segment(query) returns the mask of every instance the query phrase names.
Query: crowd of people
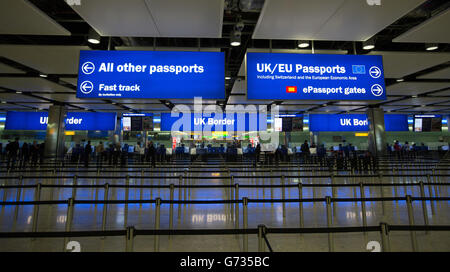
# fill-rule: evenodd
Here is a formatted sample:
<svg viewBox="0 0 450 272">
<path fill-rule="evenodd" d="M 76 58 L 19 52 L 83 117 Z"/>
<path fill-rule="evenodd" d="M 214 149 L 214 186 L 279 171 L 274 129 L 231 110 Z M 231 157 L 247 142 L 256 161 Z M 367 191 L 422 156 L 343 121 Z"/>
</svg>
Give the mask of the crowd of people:
<svg viewBox="0 0 450 272">
<path fill-rule="evenodd" d="M 43 143 L 38 144 L 37 141 L 33 141 L 33 143 L 24 142 L 21 147 L 19 143 L 19 138 L 15 138 L 15 141 L 9 141 L 3 149 L 3 143 L 0 143 L 0 156 L 3 160 L 6 156 L 7 166 L 7 171 L 15 169 L 16 166 L 21 169 L 25 168 L 29 165 L 32 167 L 37 167 L 38 163 L 42 163 L 44 159 L 45 144 Z"/>
<path fill-rule="evenodd" d="M 424 154 L 428 151 L 428 147 L 423 143 L 419 146 L 414 143 L 411 146 L 406 140 L 404 144 L 402 144 L 398 141 L 394 141 L 396 142 L 392 145 L 388 144 L 386 148 L 389 155 L 398 159 L 409 159 L 417 157 L 418 154 Z"/>
<path fill-rule="evenodd" d="M 78 163 L 83 162 L 85 167 L 88 167 L 91 161 L 95 161 L 100 168 L 105 164 L 112 166 L 116 166 L 120 164 L 122 166 L 127 165 L 129 159 L 134 159 L 135 161 L 152 163 L 150 164 L 155 167 L 156 162 L 163 162 L 167 160 L 165 144 L 157 145 L 150 141 L 146 147 L 140 142 L 133 146 L 133 152 L 130 152 L 130 145 L 128 144 L 121 145 L 119 142 L 105 146 L 103 142 L 99 142 L 94 148 L 88 140 L 86 144 L 77 143 L 74 147 L 68 150 L 67 155 L 72 163 Z"/>
</svg>

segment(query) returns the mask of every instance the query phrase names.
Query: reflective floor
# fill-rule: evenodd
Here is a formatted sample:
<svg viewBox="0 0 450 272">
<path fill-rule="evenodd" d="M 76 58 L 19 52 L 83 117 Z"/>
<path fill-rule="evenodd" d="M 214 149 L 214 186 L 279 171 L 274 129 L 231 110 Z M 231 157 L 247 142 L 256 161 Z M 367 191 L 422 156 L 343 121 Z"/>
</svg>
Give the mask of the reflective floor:
<svg viewBox="0 0 450 272">
<path fill-rule="evenodd" d="M 362 196 L 359 186 L 337 187 L 333 195 L 331 187 L 308 187 L 308 184 L 328 184 L 332 182 L 330 177 L 301 178 L 306 175 L 326 175 L 328 172 L 306 172 L 300 167 L 281 167 L 273 172 L 276 177 L 257 177 L 271 174 L 267 172 L 254 172 L 254 167 L 233 168 L 234 183 L 241 185 L 296 185 L 302 183 L 302 198 L 323 198 L 330 195 L 339 198 L 358 198 Z M 181 205 L 173 204 L 173 229 L 232 229 L 236 227 L 234 219 L 235 204 L 191 204 Z M 425 169 L 400 171 L 410 177 L 340 177 L 334 179 L 333 184 L 385 183 L 390 184 L 403 184 L 398 186 L 364 186 L 364 197 L 388 197 L 421 196 L 420 186 L 407 184 L 428 180 L 420 174 L 428 173 Z M 160 236 L 159 241 L 159 251 L 243 251 L 243 235 L 184 235 L 180 236 Z M 248 228 L 255 228 L 260 224 L 280 228 L 286 227 L 295 228 L 300 226 L 300 203 L 252 203 L 248 204 Z M 137 229 L 155 229 L 155 204 L 108 204 L 105 230 L 122 230 L 132 225 Z M 377 226 L 381 222 L 397 225 L 410 225 L 407 203 L 402 201 L 365 201 L 367 226 Z M 274 251 L 329 251 L 328 234 L 268 234 L 268 239 Z M 33 205 L 2 205 L 0 213 L 0 232 L 29 232 L 33 230 Z M 449 201 L 412 201 L 414 224 L 425 225 L 425 215 L 430 225 L 450 225 L 450 214 Z M 0 251 L 62 251 L 65 247 L 64 238 L 1 238 Z M 76 204 L 71 231 L 87 231 L 102 230 L 103 204 Z M 332 204 L 332 227 L 363 226 L 362 202 L 347 201 Z M 66 230 L 67 204 L 54 205 L 39 205 L 37 231 L 62 231 Z M 43 187 L 40 196 L 40 200 L 68 200 L 74 193 L 77 200 L 103 200 L 105 190 L 101 188 L 77 188 L 76 192 L 71 188 L 54 188 Z M 219 200 L 234 199 L 235 191 L 228 188 L 174 188 L 174 200 Z M 341 233 L 333 235 L 334 251 L 365 251 L 368 241 L 381 241 L 380 233 L 376 232 L 361 233 Z M 118 188 L 110 187 L 109 200 L 140 199 L 170 199 L 170 190 L 166 188 Z M 239 188 L 239 199 L 246 197 L 250 199 L 299 199 L 299 188 L 295 186 L 283 188 Z M 230 179 L 222 167 L 205 167 L 199 168 L 205 172 L 188 173 L 185 185 L 230 185 Z M 87 237 L 69 239 L 80 242 L 82 251 L 125 251 L 125 237 Z M 416 231 L 418 251 L 450 251 L 450 236 L 448 231 L 432 232 Z M 101 185 L 108 184 L 125 185 L 125 179 L 112 177 L 123 177 L 127 173 L 101 172 L 98 178 L 83 178 L 86 174 L 83 169 L 72 168 L 62 174 L 67 177 L 78 175 L 78 185 Z M 146 173 L 132 172 L 129 185 L 160 185 L 179 184 L 178 172 Z M 302 205 L 304 227 L 327 227 L 326 202 L 307 202 Z M 35 188 L 9 188 L 0 191 L 3 201 L 14 201 L 19 200 L 34 201 Z M 390 235 L 391 251 L 412 251 L 411 232 L 391 231 Z M 69 185 L 73 183 L 73 178 L 25 178 L 37 174 L 32 172 L 25 172 L 23 182 L 24 186 L 38 184 Z M 135 236 L 134 251 L 154 251 L 154 236 Z M 449 197 L 449 186 L 435 185 L 423 187 L 425 196 Z M 161 204 L 160 229 L 169 229 L 170 204 Z M 248 251 L 258 251 L 257 235 L 248 235 Z M 431 182 L 449 183 L 449 176 L 431 177 Z M 239 228 L 243 227 L 244 214 L 242 203 L 239 207 Z M 3 185 L 17 185 L 17 180 L 1 179 Z M 279 177 L 283 172 L 292 177 L 283 179 Z M 437 174 L 450 174 L 445 168 Z M 13 172 L 2 176 L 17 176 Z M 343 171 L 336 174 L 345 175 L 350 173 Z M 139 170 L 130 166 L 129 170 Z M 98 176 L 94 172 L 88 176 Z"/>
</svg>

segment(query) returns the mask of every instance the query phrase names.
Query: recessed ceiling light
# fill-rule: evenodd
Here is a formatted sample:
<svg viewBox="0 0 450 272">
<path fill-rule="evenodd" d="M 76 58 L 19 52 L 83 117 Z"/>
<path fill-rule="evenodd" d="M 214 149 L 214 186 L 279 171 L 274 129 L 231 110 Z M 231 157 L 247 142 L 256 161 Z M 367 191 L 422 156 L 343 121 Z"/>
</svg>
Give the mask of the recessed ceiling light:
<svg viewBox="0 0 450 272">
<path fill-rule="evenodd" d="M 432 51 L 438 49 L 438 44 L 432 43 L 428 43 L 430 44 L 426 44 L 425 47 L 427 51 Z"/>
<path fill-rule="evenodd" d="M 49 77 L 45 74 L 39 74 L 39 76 L 43 78 L 46 78 Z"/>
<path fill-rule="evenodd" d="M 226 80 L 230 80 L 232 78 L 228 76 L 225 77 Z"/>
<path fill-rule="evenodd" d="M 301 40 L 300 39 L 297 43 L 297 46 L 300 48 L 305 48 L 309 47 L 310 43 L 309 45 L 309 41 Z"/>
<path fill-rule="evenodd" d="M 21 94 L 23 92 L 19 91 L 16 91 L 16 94 Z"/>
<path fill-rule="evenodd" d="M 366 50 L 370 50 L 375 48 L 375 43 L 373 39 L 370 39 L 364 42 L 363 43 L 363 49 Z"/>
<path fill-rule="evenodd" d="M 413 98 L 417 98 L 419 96 L 415 95 L 410 96 Z"/>
<path fill-rule="evenodd" d="M 99 44 L 100 42 L 100 36 L 95 30 L 91 28 L 89 31 L 88 36 L 88 42 L 94 44 Z"/>
<path fill-rule="evenodd" d="M 8 102 L 5 101 L 1 101 L 2 104 L 6 104 Z"/>
<path fill-rule="evenodd" d="M 400 78 L 395 81 L 399 82 L 403 82 L 405 80 L 402 78 Z"/>
</svg>

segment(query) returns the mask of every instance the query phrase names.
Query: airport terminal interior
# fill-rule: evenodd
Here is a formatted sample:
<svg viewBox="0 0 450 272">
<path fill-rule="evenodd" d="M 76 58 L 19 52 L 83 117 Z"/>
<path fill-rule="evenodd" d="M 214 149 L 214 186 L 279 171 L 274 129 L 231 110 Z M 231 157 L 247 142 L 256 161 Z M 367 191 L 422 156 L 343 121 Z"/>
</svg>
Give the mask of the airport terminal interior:
<svg viewBox="0 0 450 272">
<path fill-rule="evenodd" d="M 309 252 L 414 252 L 450 252 L 450 130 L 450 1 L 444 0 L 133 0 L 0 0 L 0 252 L 7 252 Z"/>
</svg>

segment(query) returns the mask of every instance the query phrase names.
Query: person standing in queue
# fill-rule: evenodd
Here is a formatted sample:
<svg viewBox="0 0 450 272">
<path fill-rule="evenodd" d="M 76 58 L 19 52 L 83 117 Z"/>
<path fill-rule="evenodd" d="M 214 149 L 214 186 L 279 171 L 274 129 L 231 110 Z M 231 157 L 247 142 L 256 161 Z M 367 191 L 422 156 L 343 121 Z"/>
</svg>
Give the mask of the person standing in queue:
<svg viewBox="0 0 450 272">
<path fill-rule="evenodd" d="M 308 160 L 310 152 L 310 148 L 309 147 L 308 142 L 306 139 L 303 144 L 301 146 L 301 151 L 303 159 L 303 163 L 306 163 Z"/>
<path fill-rule="evenodd" d="M 91 153 L 92 153 L 92 148 L 91 143 L 92 142 L 88 141 L 85 147 L 84 152 L 84 166 L 87 167 L 88 167 L 89 162 Z"/>
<path fill-rule="evenodd" d="M 30 153 L 29 146 L 26 142 L 24 142 L 21 149 L 21 163 L 20 168 L 25 168 L 27 163 L 28 163 L 30 156 L 29 157 Z"/>
<path fill-rule="evenodd" d="M 148 157 L 151 161 L 151 163 L 152 167 L 156 167 L 156 150 L 152 141 L 148 144 Z"/>
<path fill-rule="evenodd" d="M 36 168 L 39 155 L 39 147 L 37 143 L 37 141 L 33 141 L 33 143 L 30 147 L 31 161 L 31 166 Z"/>
<path fill-rule="evenodd" d="M 96 147 L 95 152 L 96 150 L 97 160 L 97 167 L 101 168 L 104 158 L 104 149 L 103 142 L 100 141 L 98 145 Z"/>
<path fill-rule="evenodd" d="M 7 163 L 7 170 L 12 170 L 14 169 L 17 158 L 17 155 L 20 147 L 19 144 L 19 138 L 15 138 L 15 141 L 8 144 L 6 148 L 8 160 Z"/>
<path fill-rule="evenodd" d="M 258 164 L 260 159 L 261 147 L 260 143 L 259 142 L 256 146 L 255 151 L 255 168 Z"/>
</svg>

